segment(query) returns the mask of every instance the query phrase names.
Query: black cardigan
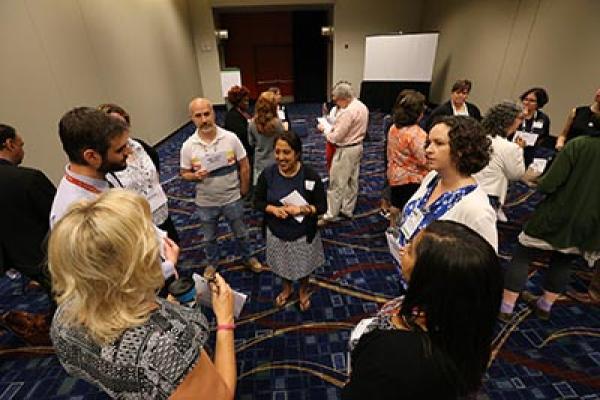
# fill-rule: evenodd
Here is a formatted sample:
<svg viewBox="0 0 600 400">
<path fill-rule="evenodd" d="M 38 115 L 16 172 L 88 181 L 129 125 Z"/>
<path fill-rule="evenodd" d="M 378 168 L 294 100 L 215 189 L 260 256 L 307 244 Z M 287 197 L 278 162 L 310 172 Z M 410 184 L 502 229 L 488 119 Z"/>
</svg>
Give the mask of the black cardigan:
<svg viewBox="0 0 600 400">
<path fill-rule="evenodd" d="M 302 164 L 301 169 L 298 173 L 303 169 L 305 180 L 310 180 L 315 182 L 314 190 L 307 191 L 306 195 L 308 204 L 316 207 L 316 214 L 307 215 L 305 219 L 307 222 L 307 230 L 306 234 L 308 243 L 311 243 L 316 235 L 318 216 L 324 214 L 327 210 L 327 200 L 323 184 L 321 178 L 317 172 L 313 170 L 309 165 Z M 269 167 L 265 168 L 259 177 L 255 187 L 254 200 L 254 208 L 259 211 L 262 211 L 265 215 L 263 219 L 263 234 L 266 227 L 268 217 L 266 212 L 267 202 L 267 197 L 268 183 L 266 175 L 277 171 L 278 166 L 276 164 Z"/>
<path fill-rule="evenodd" d="M 453 116 L 453 109 L 450 100 L 434 109 L 427 119 L 425 123 L 425 131 L 429 132 L 433 125 L 436 121 L 436 119 L 442 116 Z M 480 111 L 477 106 L 469 102 L 465 102 L 468 112 L 469 116 L 474 117 L 477 121 L 481 121 L 481 115 Z"/>
</svg>

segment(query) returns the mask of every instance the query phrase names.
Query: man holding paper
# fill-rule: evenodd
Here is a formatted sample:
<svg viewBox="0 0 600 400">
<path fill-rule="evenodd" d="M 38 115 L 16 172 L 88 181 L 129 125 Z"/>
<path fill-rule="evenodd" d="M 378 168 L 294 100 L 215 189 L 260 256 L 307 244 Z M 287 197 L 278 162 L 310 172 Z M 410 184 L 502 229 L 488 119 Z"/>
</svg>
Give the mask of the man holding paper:
<svg viewBox="0 0 600 400">
<path fill-rule="evenodd" d="M 349 218 L 353 216 L 358 194 L 358 179 L 363 148 L 362 143 L 366 134 L 369 112 L 366 106 L 354 96 L 352 88 L 349 83 L 339 83 L 334 87 L 332 95 L 336 100 L 336 105 L 339 110 L 334 123 L 329 130 L 324 124 L 319 124 L 318 129 L 325 134 L 327 141 L 336 145 L 336 151 L 331 164 L 329 187 L 327 193 L 328 210 L 322 219 L 323 223 L 336 220 L 340 213 Z"/>
<path fill-rule="evenodd" d="M 219 261 L 219 251 L 216 241 L 216 234 L 219 216 L 224 215 L 234 232 L 244 265 L 256 272 L 260 271 L 262 267 L 259 261 L 251 255 L 248 243 L 248 231 L 243 219 L 244 208 L 242 198 L 249 190 L 250 169 L 247 154 L 242 144 L 235 134 L 219 127 L 215 123 L 215 114 L 211 103 L 207 99 L 195 98 L 190 102 L 189 109 L 191 118 L 197 129 L 184 143 L 181 150 L 181 175 L 183 179 L 197 183 L 195 201 L 198 206 L 198 214 L 205 239 L 207 263 L 204 275 L 213 276 Z"/>
</svg>

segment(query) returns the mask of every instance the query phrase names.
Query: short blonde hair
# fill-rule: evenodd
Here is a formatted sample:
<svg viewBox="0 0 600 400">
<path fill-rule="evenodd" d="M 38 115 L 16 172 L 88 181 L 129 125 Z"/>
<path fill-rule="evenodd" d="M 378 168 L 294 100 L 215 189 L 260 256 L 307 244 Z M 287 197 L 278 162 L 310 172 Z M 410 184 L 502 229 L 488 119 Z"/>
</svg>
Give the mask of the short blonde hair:
<svg viewBox="0 0 600 400">
<path fill-rule="evenodd" d="M 75 203 L 53 229 L 49 241 L 49 267 L 57 302 L 62 306 L 63 323 L 71 325 L 82 325 L 96 342 L 106 344 L 116 340 L 126 329 L 145 323 L 155 305 L 156 292 L 164 283 L 159 260 L 159 243 L 156 230 L 152 222 L 150 209 L 146 200 L 135 193 L 119 189 L 112 189 L 93 200 Z"/>
</svg>

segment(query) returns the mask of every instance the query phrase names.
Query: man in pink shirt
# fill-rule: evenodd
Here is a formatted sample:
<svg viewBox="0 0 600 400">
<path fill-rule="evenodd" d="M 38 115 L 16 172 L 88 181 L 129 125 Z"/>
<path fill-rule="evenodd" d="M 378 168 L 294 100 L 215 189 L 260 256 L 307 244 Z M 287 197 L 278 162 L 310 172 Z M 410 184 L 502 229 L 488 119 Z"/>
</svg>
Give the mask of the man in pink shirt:
<svg viewBox="0 0 600 400">
<path fill-rule="evenodd" d="M 362 142 L 366 134 L 369 114 L 368 108 L 359 100 L 355 98 L 350 84 L 344 82 L 336 85 L 331 93 L 339 110 L 332 128 L 328 132 L 320 125 L 318 129 L 325 133 L 327 141 L 335 145 L 336 149 L 332 162 L 330 172 L 329 187 L 327 193 L 328 210 L 322 220 L 321 225 L 337 219 L 341 213 L 345 217 L 352 218 L 357 199 L 360 162 L 363 150 Z"/>
</svg>

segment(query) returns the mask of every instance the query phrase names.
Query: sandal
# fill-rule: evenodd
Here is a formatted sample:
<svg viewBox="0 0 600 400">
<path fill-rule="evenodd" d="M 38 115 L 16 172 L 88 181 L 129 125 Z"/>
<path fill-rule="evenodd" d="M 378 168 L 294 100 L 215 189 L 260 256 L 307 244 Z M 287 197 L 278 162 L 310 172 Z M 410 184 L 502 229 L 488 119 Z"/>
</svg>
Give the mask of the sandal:
<svg viewBox="0 0 600 400">
<path fill-rule="evenodd" d="M 291 292 L 286 296 L 283 291 L 276 297 L 275 301 L 275 305 L 278 307 L 281 307 L 285 305 L 287 302 L 292 293 Z"/>
<path fill-rule="evenodd" d="M 303 312 L 307 311 L 310 307 L 311 306 L 310 295 L 303 300 L 300 297 L 299 300 L 299 307 L 302 312 Z"/>
</svg>

